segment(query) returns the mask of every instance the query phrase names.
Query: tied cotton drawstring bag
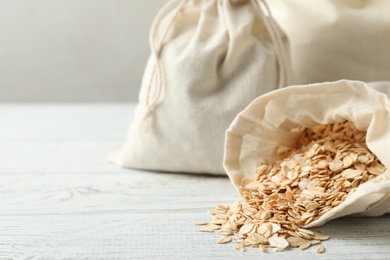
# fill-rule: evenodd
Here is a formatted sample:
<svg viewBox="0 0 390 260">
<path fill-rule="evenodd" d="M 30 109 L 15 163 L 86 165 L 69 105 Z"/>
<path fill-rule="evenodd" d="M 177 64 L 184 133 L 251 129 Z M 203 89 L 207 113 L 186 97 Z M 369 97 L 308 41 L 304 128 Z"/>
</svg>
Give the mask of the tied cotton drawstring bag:
<svg viewBox="0 0 390 260">
<path fill-rule="evenodd" d="M 287 41 L 275 23 L 264 1 L 239 0 L 191 0 L 189 1 L 170 1 L 158 14 L 152 26 L 150 34 L 151 55 L 146 67 L 134 120 L 129 129 L 127 139 L 121 150 L 110 158 L 112 162 L 124 167 L 163 171 L 224 174 L 222 162 L 223 158 L 224 133 L 235 116 L 240 111 L 252 100 L 259 95 L 288 85 L 290 71 L 286 55 Z"/>
<path fill-rule="evenodd" d="M 271 206 L 278 202 L 278 210 L 284 210 L 289 220 L 302 226 L 309 227 L 317 226 L 336 218 L 352 214 L 367 216 L 376 216 L 390 212 L 390 171 L 390 154 L 388 148 L 390 144 L 390 102 L 387 96 L 359 81 L 342 81 L 293 86 L 271 92 L 256 99 L 235 118 L 226 133 L 224 166 L 231 180 L 241 195 L 249 204 L 264 207 L 264 202 Z M 303 144 L 302 140 L 306 141 L 302 154 L 297 147 Z M 283 159 L 278 158 L 283 154 L 289 155 Z M 383 85 L 375 85 L 383 90 Z M 313 139 L 319 134 L 321 138 Z"/>
<path fill-rule="evenodd" d="M 296 84 L 303 84 L 314 83 L 344 79 L 367 81 L 383 81 L 390 80 L 389 70 L 390 66 L 390 1 L 386 0 L 274 0 L 268 2 L 275 19 L 287 35 L 289 39 L 291 52 L 291 60 Z"/>
</svg>

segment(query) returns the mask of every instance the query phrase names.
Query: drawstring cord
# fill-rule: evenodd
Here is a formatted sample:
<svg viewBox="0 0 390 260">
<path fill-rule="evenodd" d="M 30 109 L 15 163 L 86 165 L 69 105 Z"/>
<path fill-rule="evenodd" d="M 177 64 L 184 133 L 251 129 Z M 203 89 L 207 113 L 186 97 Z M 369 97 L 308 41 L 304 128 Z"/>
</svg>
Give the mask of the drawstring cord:
<svg viewBox="0 0 390 260">
<path fill-rule="evenodd" d="M 265 0 L 255 0 L 258 11 L 260 16 L 263 17 L 263 20 L 271 37 L 271 39 L 274 43 L 276 50 L 275 50 L 280 69 L 279 80 L 278 84 L 280 89 L 288 85 L 290 81 L 289 68 L 287 59 L 286 54 L 284 50 L 282 38 L 281 34 L 269 8 Z M 263 8 L 264 5 L 264 10 Z"/>
<path fill-rule="evenodd" d="M 151 114 L 154 110 L 157 105 L 159 100 L 163 94 L 163 83 L 164 85 L 163 75 L 160 64 L 160 56 L 161 52 L 166 36 L 174 21 L 174 20 L 184 4 L 185 4 L 186 0 L 182 1 L 178 7 L 174 10 L 163 31 L 160 38 L 156 44 L 157 30 L 160 25 L 162 20 L 166 15 L 166 14 L 173 6 L 179 2 L 179 0 L 171 0 L 160 10 L 153 22 L 151 30 L 149 36 L 149 41 L 151 50 L 151 54 L 155 61 L 147 88 L 146 93 L 145 104 L 146 110 L 141 120 L 141 124 L 144 124 L 146 120 Z M 152 96 L 152 87 L 155 76 L 157 81 L 154 95 Z"/>
</svg>

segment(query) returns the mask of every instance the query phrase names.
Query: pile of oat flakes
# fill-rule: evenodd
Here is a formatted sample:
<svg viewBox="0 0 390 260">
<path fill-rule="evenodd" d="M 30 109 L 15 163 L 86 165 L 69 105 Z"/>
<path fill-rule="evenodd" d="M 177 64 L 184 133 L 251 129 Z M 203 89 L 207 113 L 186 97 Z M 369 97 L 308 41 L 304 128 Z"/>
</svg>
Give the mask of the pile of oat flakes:
<svg viewBox="0 0 390 260">
<path fill-rule="evenodd" d="M 273 247 L 277 251 L 282 251 L 289 247 L 297 247 L 304 250 L 329 238 L 329 236 L 320 234 L 321 230 L 317 228 L 309 229 L 303 227 L 311 223 L 340 204 L 362 184 L 381 174 L 386 170 L 375 155 L 367 148 L 365 140 L 365 132 L 360 131 L 350 122 L 345 122 L 319 126 L 304 129 L 298 140 L 294 149 L 281 149 L 278 153 L 276 162 L 269 165 L 261 165 L 256 169 L 257 179 L 253 180 L 244 179 L 240 188 L 242 196 L 247 204 L 243 205 L 238 201 L 230 205 L 220 205 L 214 210 L 208 211 L 215 216 L 211 222 L 198 222 L 197 225 L 207 225 L 207 227 L 199 227 L 198 232 L 213 232 L 217 230 L 222 237 L 217 241 L 221 244 L 233 241 L 237 242 L 234 248 L 244 251 L 247 246 L 258 247 L 261 251 L 266 252 L 268 247 Z M 322 254 L 325 250 L 324 246 L 318 246 L 315 251 Z"/>
</svg>

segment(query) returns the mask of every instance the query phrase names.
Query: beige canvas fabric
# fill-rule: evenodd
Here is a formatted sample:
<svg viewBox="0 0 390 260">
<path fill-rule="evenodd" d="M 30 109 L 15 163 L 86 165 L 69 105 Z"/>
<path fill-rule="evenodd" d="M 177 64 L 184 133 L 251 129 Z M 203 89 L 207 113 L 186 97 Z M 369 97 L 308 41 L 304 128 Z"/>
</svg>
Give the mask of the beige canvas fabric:
<svg viewBox="0 0 390 260">
<path fill-rule="evenodd" d="M 377 82 L 368 82 L 367 85 L 372 88 L 387 95 L 390 99 L 390 81 L 379 81 Z"/>
<path fill-rule="evenodd" d="M 192 0 L 188 1 L 170 1 L 158 14 L 152 28 L 150 40 L 152 53 L 146 68 L 134 120 L 130 127 L 127 139 L 121 151 L 112 156 L 109 160 L 121 166 L 151 170 L 219 174 L 225 174 L 223 167 L 223 148 L 225 131 L 237 113 L 256 97 L 272 90 L 286 86 L 289 79 L 290 70 L 286 56 L 287 41 L 269 14 L 266 6 L 263 1 L 237 0 Z M 180 2 L 175 8 L 171 8 L 176 2 Z"/>
<path fill-rule="evenodd" d="M 305 84 L 346 79 L 366 81 L 377 81 L 390 80 L 390 17 L 389 13 L 390 7 L 390 1 L 386 0 L 273 0 L 268 2 L 275 18 L 287 35 L 291 45 L 291 53 L 292 65 L 296 80 L 296 84 Z"/>
<path fill-rule="evenodd" d="M 256 99 L 236 117 L 227 131 L 225 149 L 224 166 L 232 182 L 238 190 L 243 177 L 253 179 L 256 175 L 255 170 L 260 164 L 274 162 L 276 150 L 281 146 L 292 147 L 300 133 L 290 132 L 291 129 L 298 127 L 311 127 L 318 124 L 328 124 L 348 120 L 353 122 L 359 130 L 367 131 L 366 141 L 369 148 L 381 161 L 390 170 L 390 102 L 387 96 L 369 87 L 364 82 L 343 80 L 341 81 L 289 87 L 271 92 Z M 390 191 L 390 173 L 388 169 L 385 173 L 366 183 L 359 186 L 357 190 L 342 203 L 310 224 L 310 226 L 321 225 L 332 219 L 351 214 L 372 215 L 381 215 L 390 210 L 390 201 L 387 197 Z"/>
</svg>

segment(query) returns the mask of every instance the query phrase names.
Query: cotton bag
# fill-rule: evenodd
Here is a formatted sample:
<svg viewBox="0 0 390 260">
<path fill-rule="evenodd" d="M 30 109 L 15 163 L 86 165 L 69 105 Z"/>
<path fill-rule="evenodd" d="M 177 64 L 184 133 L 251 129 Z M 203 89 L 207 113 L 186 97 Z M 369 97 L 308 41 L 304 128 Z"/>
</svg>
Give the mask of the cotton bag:
<svg viewBox="0 0 390 260">
<path fill-rule="evenodd" d="M 130 127 L 126 141 L 121 151 L 111 157 L 111 161 L 121 166 L 151 170 L 219 174 L 225 174 L 222 164 L 223 156 L 224 133 L 236 114 L 257 96 L 287 85 L 290 71 L 286 57 L 287 41 L 273 20 L 264 1 L 236 0 L 190 0 L 180 2 L 176 8 L 171 8 L 177 1 L 170 1 L 157 16 L 150 33 L 151 55 L 146 67 L 134 120 Z"/>
<path fill-rule="evenodd" d="M 346 79 L 368 81 L 379 81 L 390 80 L 389 70 L 390 66 L 390 1 L 384 0 L 272 0 L 269 4 L 274 17 L 288 36 L 291 47 L 291 58 L 296 84 L 305 84 Z"/>
<path fill-rule="evenodd" d="M 266 94 L 256 99 L 237 116 L 227 130 L 225 147 L 224 166 L 231 180 L 240 193 L 241 181 L 245 178 L 254 179 L 257 175 L 254 170 L 261 164 L 274 162 L 277 149 L 281 147 L 292 148 L 300 134 L 290 130 L 300 128 L 312 127 L 319 124 L 327 124 L 349 120 L 361 131 L 367 131 L 366 138 L 367 146 L 389 170 L 390 168 L 390 102 L 387 96 L 369 87 L 364 82 L 343 80 L 341 81 L 289 87 Z M 306 227 L 319 226 L 332 219 L 351 214 L 357 214 L 367 216 L 375 216 L 390 212 L 390 201 L 388 197 L 390 190 L 390 173 L 388 169 L 386 172 L 363 184 L 343 202 L 311 223 Z"/>
</svg>

